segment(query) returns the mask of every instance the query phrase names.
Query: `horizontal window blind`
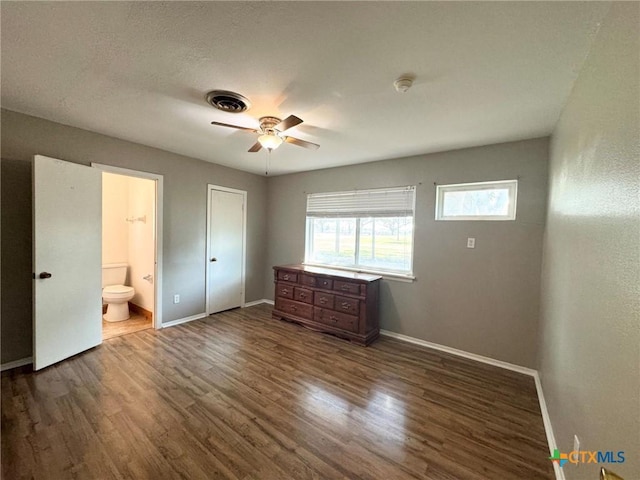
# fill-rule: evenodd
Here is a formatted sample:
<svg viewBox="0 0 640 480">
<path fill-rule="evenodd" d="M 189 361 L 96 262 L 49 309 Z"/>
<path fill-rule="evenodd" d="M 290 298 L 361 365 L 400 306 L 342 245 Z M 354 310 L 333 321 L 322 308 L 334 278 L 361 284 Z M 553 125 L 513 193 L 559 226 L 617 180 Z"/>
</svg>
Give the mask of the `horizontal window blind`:
<svg viewBox="0 0 640 480">
<path fill-rule="evenodd" d="M 399 187 L 343 192 L 321 193 L 309 194 L 307 198 L 307 217 L 325 217 L 329 218 L 366 217 L 413 216 L 415 201 L 415 186 Z"/>
</svg>

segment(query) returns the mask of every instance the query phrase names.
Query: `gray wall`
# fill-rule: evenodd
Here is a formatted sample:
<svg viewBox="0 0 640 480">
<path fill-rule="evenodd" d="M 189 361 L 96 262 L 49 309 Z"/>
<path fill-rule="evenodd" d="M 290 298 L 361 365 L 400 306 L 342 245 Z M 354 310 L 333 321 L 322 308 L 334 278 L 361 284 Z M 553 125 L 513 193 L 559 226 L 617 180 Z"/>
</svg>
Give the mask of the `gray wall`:
<svg viewBox="0 0 640 480">
<path fill-rule="evenodd" d="M 273 299 L 272 265 L 301 262 L 304 257 L 306 193 L 405 185 L 417 185 L 414 274 L 418 278 L 412 283 L 383 280 L 381 301 L 381 325 L 384 329 L 528 367 L 535 367 L 538 327 L 540 271 L 547 185 L 548 138 L 531 140 L 282 176 L 269 178 L 268 233 L 268 250 L 265 292 Z M 519 178 L 517 221 L 510 222 L 438 222 L 434 221 L 435 201 L 435 182 L 440 184 L 508 179 Z M 476 237 L 476 249 L 466 249 L 467 237 Z"/>
<path fill-rule="evenodd" d="M 640 159 L 639 136 L 640 128 L 639 3 L 614 3 L 598 34 L 552 137 L 551 149 L 549 205 L 544 247 L 543 286 L 539 367 L 544 392 L 559 448 L 564 451 L 572 450 L 573 434 L 580 436 L 582 450 L 626 450 L 626 463 L 609 466 L 626 479 L 640 479 Z M 598 478 L 596 465 L 584 465 L 578 468 L 564 467 L 567 480 Z"/>
<path fill-rule="evenodd" d="M 1 180 L 2 208 L 2 250 L 1 363 L 31 356 L 32 311 L 31 298 L 31 159 L 35 153 L 87 165 L 95 162 L 164 175 L 163 280 L 163 322 L 169 321 L 205 312 L 205 258 L 207 183 L 210 183 L 248 191 L 248 211 L 246 302 L 263 298 L 266 231 L 266 178 L 183 156 L 9 111 L 2 110 Z M 173 293 L 181 294 L 181 304 L 172 304 Z"/>
</svg>

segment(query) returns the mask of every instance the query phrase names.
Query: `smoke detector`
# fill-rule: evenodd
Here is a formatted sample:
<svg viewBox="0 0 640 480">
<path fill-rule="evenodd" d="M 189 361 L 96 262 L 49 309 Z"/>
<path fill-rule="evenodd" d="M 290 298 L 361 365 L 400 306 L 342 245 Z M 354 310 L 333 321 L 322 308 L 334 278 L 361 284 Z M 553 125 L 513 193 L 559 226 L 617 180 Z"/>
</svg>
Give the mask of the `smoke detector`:
<svg viewBox="0 0 640 480">
<path fill-rule="evenodd" d="M 206 100 L 210 105 L 220 110 L 231 113 L 241 113 L 247 111 L 251 106 L 250 101 L 242 95 L 234 92 L 223 90 L 214 90 L 207 93 Z"/>
<path fill-rule="evenodd" d="M 413 77 L 403 76 L 397 79 L 394 83 L 395 90 L 400 93 L 404 93 L 412 86 L 413 82 Z"/>
</svg>

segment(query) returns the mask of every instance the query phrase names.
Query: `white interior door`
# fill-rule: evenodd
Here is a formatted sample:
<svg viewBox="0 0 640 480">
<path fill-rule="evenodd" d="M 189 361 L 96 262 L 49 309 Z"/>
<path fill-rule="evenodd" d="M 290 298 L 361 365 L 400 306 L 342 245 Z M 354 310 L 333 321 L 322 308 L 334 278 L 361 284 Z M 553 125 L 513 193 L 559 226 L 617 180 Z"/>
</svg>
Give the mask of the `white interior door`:
<svg viewBox="0 0 640 480">
<path fill-rule="evenodd" d="M 41 156 L 35 156 L 33 168 L 33 245 L 34 293 L 33 354 L 34 369 L 38 370 L 100 344 L 102 340 L 101 321 L 101 207 L 102 172 L 89 167 Z"/>
<path fill-rule="evenodd" d="M 207 308 L 207 313 L 210 314 L 241 306 L 244 300 L 244 242 L 245 220 L 244 209 L 246 192 L 210 186 L 209 191 L 208 220 L 208 241 Z"/>
</svg>

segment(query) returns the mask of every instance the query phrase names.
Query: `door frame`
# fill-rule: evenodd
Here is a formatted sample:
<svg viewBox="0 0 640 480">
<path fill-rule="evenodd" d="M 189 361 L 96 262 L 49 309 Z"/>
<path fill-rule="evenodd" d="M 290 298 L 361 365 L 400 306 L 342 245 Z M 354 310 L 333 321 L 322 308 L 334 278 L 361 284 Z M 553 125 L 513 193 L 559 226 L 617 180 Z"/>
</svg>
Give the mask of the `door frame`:
<svg viewBox="0 0 640 480">
<path fill-rule="evenodd" d="M 207 188 L 206 245 L 205 270 L 205 301 L 206 315 L 210 315 L 209 288 L 211 284 L 209 261 L 211 257 L 210 245 L 211 213 L 211 206 L 212 194 L 214 190 L 242 195 L 243 203 L 242 227 L 243 231 L 242 236 L 242 256 L 241 279 L 241 307 L 245 306 L 245 299 L 246 287 L 245 283 L 246 277 L 246 255 L 247 221 L 247 191 L 216 185 L 208 184 Z"/>
<path fill-rule="evenodd" d="M 146 179 L 155 181 L 156 187 L 155 192 L 155 225 L 154 240 L 155 238 L 154 253 L 155 268 L 154 275 L 154 299 L 153 328 L 158 329 L 162 328 L 162 298 L 163 264 L 162 260 L 163 242 L 163 175 L 154 173 L 135 170 L 92 162 L 91 166 L 105 172 Z"/>
</svg>

